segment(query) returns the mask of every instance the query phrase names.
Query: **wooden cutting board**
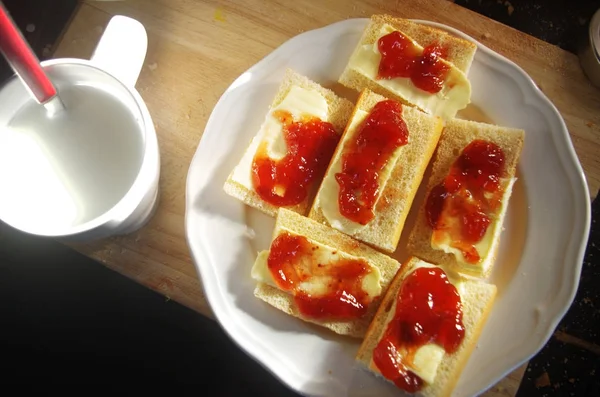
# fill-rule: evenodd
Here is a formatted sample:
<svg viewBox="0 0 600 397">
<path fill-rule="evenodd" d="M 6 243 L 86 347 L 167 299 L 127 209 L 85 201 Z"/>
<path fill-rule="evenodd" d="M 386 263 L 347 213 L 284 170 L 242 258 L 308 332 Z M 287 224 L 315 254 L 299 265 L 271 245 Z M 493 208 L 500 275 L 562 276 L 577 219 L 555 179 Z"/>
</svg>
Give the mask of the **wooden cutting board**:
<svg viewBox="0 0 600 397">
<path fill-rule="evenodd" d="M 119 14 L 131 16 L 143 23 L 147 30 L 149 41 L 147 57 L 137 87 L 148 106 L 156 126 L 161 154 L 160 204 L 157 213 L 147 226 L 132 235 L 84 244 L 68 244 L 75 249 L 138 282 L 207 316 L 212 316 L 186 245 L 184 229 L 185 199 L 185 181 L 189 165 L 209 115 L 220 96 L 235 78 L 288 39 L 300 33 L 348 18 L 367 17 L 375 13 L 389 13 L 403 17 L 436 21 L 452 26 L 470 35 L 522 67 L 554 103 L 565 119 L 593 196 L 600 186 L 600 90 L 592 87 L 582 73 L 576 56 L 553 46 L 444 0 L 346 0 L 278 2 L 274 0 L 211 0 L 158 0 L 94 1 L 88 0 L 82 4 L 56 49 L 54 56 L 89 58 L 105 26 L 112 15 Z M 525 369 L 523 365 L 484 395 L 489 396 L 514 396 Z"/>
</svg>

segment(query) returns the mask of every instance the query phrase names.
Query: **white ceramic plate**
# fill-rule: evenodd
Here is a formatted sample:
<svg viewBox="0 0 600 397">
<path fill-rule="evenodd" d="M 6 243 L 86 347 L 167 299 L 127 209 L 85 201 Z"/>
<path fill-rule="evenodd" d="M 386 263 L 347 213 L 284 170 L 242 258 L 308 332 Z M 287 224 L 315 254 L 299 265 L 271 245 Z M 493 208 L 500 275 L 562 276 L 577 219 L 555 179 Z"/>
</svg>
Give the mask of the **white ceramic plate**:
<svg viewBox="0 0 600 397">
<path fill-rule="evenodd" d="M 237 344 L 292 389 L 307 395 L 343 396 L 347 395 L 382 396 L 403 394 L 396 389 L 354 366 L 354 357 L 360 342 L 341 337 L 288 316 L 253 297 L 254 283 L 249 276 L 257 250 L 268 248 L 274 220 L 223 193 L 222 185 L 260 125 L 286 68 L 290 67 L 324 85 L 332 85 L 341 73 L 366 24 L 367 19 L 351 19 L 302 34 L 289 40 L 243 74 L 227 89 L 213 110 L 189 170 L 187 182 L 186 237 L 209 302 L 219 322 Z M 472 85 L 472 102 L 497 124 L 525 129 L 526 137 L 518 173 L 519 178 L 509 208 L 497 264 L 490 280 L 498 285 L 499 293 L 492 313 L 453 395 L 468 396 L 480 393 L 538 352 L 545 344 L 571 303 L 577 288 L 590 222 L 590 206 L 587 186 L 563 120 L 552 104 L 521 69 L 510 61 L 478 43 L 478 49 L 469 74 Z M 459 31 L 436 23 L 417 21 L 448 30 L 457 35 L 475 41 Z"/>
</svg>

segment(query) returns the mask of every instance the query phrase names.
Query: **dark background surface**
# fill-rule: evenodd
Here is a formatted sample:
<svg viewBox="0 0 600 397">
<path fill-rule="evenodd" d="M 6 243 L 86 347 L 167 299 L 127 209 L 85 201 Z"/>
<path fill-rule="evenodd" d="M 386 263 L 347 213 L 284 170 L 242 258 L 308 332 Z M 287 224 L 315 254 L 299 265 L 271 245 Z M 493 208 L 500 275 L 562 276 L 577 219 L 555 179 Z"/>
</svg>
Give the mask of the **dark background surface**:
<svg viewBox="0 0 600 397">
<path fill-rule="evenodd" d="M 64 386 L 82 383 L 109 386 L 124 385 L 148 390 L 162 384 L 173 386 L 195 385 L 212 388 L 211 395 L 236 395 L 240 394 L 290 396 L 294 395 L 234 345 L 216 323 L 156 293 L 53 241 L 25 235 L 0 224 L 0 380 L 5 384 L 16 383 L 32 387 L 62 386 L 60 390 L 70 390 Z M 598 287 L 600 283 L 599 255 L 600 229 L 596 220 L 600 218 L 600 204 L 597 200 L 593 205 L 593 225 L 576 300 L 547 345 L 530 363 L 518 396 L 600 396 L 600 338 L 598 330 L 600 322 Z M 600 7 L 600 1 L 543 1 L 457 0 L 456 3 L 575 53 L 577 44 L 593 12 Z M 3 0 L 39 58 L 46 59 L 78 4 L 76 0 Z M 0 83 L 12 73 L 4 61 L 0 58 Z M 205 389 L 195 389 L 202 395 Z"/>
</svg>

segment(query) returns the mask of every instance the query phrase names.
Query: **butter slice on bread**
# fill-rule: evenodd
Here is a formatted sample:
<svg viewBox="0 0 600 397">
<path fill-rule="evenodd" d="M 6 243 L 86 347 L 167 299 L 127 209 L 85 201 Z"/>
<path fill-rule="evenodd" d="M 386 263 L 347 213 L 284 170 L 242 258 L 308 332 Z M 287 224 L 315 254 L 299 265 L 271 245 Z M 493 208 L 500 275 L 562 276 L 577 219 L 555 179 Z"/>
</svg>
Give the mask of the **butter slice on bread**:
<svg viewBox="0 0 600 397">
<path fill-rule="evenodd" d="M 409 237 L 407 248 L 408 253 L 434 263 L 447 265 L 455 271 L 476 277 L 487 278 L 491 273 L 498 249 L 502 226 L 515 178 L 516 168 L 524 140 L 524 130 L 509 128 L 484 123 L 455 119 L 447 122 L 442 134 L 433 161 L 432 171 L 427 184 L 425 200 L 419 209 L 415 225 Z M 471 264 L 465 263 L 453 253 L 447 253 L 440 249 L 433 248 L 431 242 L 433 230 L 428 224 L 425 203 L 433 187 L 441 183 L 446 177 L 455 160 L 466 146 L 476 139 L 480 139 L 494 143 L 501 148 L 505 156 L 505 175 L 501 176 L 504 193 L 501 207 L 494 215 L 492 223 L 488 226 L 489 234 L 485 238 L 493 238 L 486 254 L 481 259 L 480 264 Z"/>
<path fill-rule="evenodd" d="M 470 101 L 471 89 L 467 76 L 477 48 L 474 43 L 454 36 L 442 30 L 405 19 L 392 17 L 388 15 L 373 15 L 353 53 L 346 67 L 338 81 L 345 86 L 360 91 L 366 88 L 384 96 L 398 100 L 408 105 L 415 106 L 428 113 L 447 119 L 453 118 L 457 111 L 465 107 Z M 449 68 L 442 90 L 433 94 L 419 89 L 407 78 L 380 79 L 376 78 L 381 56 L 377 44 L 379 38 L 393 31 L 399 31 L 421 49 L 431 45 L 439 45 L 445 52 L 444 57 L 440 61 Z"/>
<path fill-rule="evenodd" d="M 339 230 L 353 237 L 388 253 L 395 251 L 409 210 L 428 163 L 436 147 L 442 128 L 442 122 L 440 118 L 428 115 L 414 108 L 407 106 L 402 106 L 402 116 L 408 129 L 408 143 L 396 150 L 397 158 L 394 163 L 390 161 L 386 167 L 389 171 L 389 175 L 380 175 L 380 195 L 374 207 L 374 218 L 364 226 L 345 219 L 339 212 L 338 200 L 339 186 L 335 179 L 335 174 L 341 171 L 342 157 L 347 147 L 358 134 L 362 123 L 377 103 L 387 99 L 368 90 L 364 90 L 359 97 L 352 117 L 337 147 L 309 213 L 310 218 Z"/>
<path fill-rule="evenodd" d="M 435 360 L 435 368 L 420 369 L 425 372 L 429 372 L 429 382 L 425 381 L 423 388 L 413 395 L 425 397 L 445 397 L 450 396 L 474 348 L 491 311 L 495 300 L 497 290 L 495 286 L 478 280 L 467 279 L 455 273 L 451 273 L 443 268 L 450 282 L 455 286 L 461 297 L 463 315 L 462 320 L 465 332 L 461 343 L 453 353 L 449 354 L 435 344 L 432 348 L 443 351 Z M 405 277 L 409 277 L 412 271 L 421 266 L 430 267 L 436 267 L 413 256 L 404 264 L 393 280 L 385 295 L 360 347 L 356 357 L 357 362 L 364 368 L 383 378 L 379 370 L 373 361 L 373 352 L 384 335 L 388 324 L 394 317 L 399 293 L 402 287 Z M 432 362 L 422 361 L 422 368 L 428 367 Z M 415 373 L 419 372 L 412 369 L 407 360 L 404 364 Z M 418 353 L 412 358 L 415 362 Z"/>
<path fill-rule="evenodd" d="M 447 50 L 444 59 L 454 65 L 465 74 L 468 73 L 478 47 L 473 43 L 464 39 L 455 36 L 445 31 L 406 19 L 394 17 L 387 15 L 373 15 L 371 18 L 372 23 L 381 25 L 388 24 L 392 26 L 414 40 L 420 45 L 424 47 L 437 43 Z"/>
<path fill-rule="evenodd" d="M 355 240 L 344 234 L 284 208 L 279 208 L 273 235 L 273 241 L 282 231 L 297 235 L 304 236 L 312 242 L 328 247 L 335 251 L 340 251 L 344 254 L 365 260 L 371 266 L 378 269 L 380 275 L 379 282 L 381 289 L 381 294 L 370 302 L 366 314 L 359 318 L 351 320 L 327 320 L 323 321 L 305 317 L 300 313 L 294 299 L 293 295 L 279 288 L 272 282 L 266 282 L 265 278 L 269 277 L 265 262 L 269 251 L 263 251 L 259 254 L 252 271 L 252 278 L 259 281 L 253 294 L 258 298 L 286 313 L 308 322 L 314 323 L 327 328 L 339 334 L 362 338 L 365 333 L 390 282 L 401 266 L 397 261 Z"/>
<path fill-rule="evenodd" d="M 332 124 L 336 132 L 341 135 L 352 111 L 353 105 L 350 101 L 339 97 L 332 91 L 325 88 L 290 69 L 287 69 L 264 122 L 259 131 L 253 138 L 240 161 L 228 177 L 224 185 L 224 189 L 226 193 L 259 210 L 271 216 L 276 216 L 278 207 L 263 200 L 254 190 L 251 175 L 253 158 L 259 146 L 265 138 L 264 127 L 268 120 L 272 110 L 281 105 L 291 91 L 300 88 L 318 97 L 321 102 L 326 102 L 326 118 L 321 120 Z M 308 195 L 304 201 L 296 205 L 287 207 L 289 209 L 304 215 L 307 211 L 320 181 L 314 180 Z M 281 150 L 285 150 L 282 132 L 278 142 L 272 146 L 277 146 Z M 290 111 L 293 115 L 293 109 L 281 109 Z M 303 112 L 300 116 L 306 116 Z M 313 113 L 308 116 L 315 116 Z"/>
</svg>

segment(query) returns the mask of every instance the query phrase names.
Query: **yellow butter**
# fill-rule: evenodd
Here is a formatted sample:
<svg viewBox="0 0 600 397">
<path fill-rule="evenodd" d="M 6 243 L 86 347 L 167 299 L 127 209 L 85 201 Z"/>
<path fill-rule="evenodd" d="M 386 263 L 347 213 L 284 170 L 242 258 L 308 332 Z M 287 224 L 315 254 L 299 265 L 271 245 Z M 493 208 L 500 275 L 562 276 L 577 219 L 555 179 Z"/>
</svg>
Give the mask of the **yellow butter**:
<svg viewBox="0 0 600 397">
<path fill-rule="evenodd" d="M 360 258 L 346 253 L 335 248 L 317 242 L 309 238 L 307 238 L 310 243 L 319 247 L 307 261 L 313 261 L 328 266 L 334 261 L 341 259 L 359 260 Z M 269 250 L 259 252 L 251 271 L 251 276 L 254 280 L 271 285 L 271 286 L 278 287 L 274 280 L 268 267 L 267 262 Z M 326 275 L 312 277 L 298 285 L 299 289 L 312 296 L 317 296 L 326 294 L 331 278 Z M 377 267 L 370 265 L 370 273 L 363 277 L 362 284 L 362 290 L 372 298 L 379 296 L 382 292 L 380 271 Z M 279 227 L 276 231 L 277 235 L 284 231 L 293 235 L 297 235 L 296 234 L 284 228 Z M 306 268 L 310 268 L 310 263 L 306 263 Z"/>
<path fill-rule="evenodd" d="M 508 180 L 501 180 L 501 184 L 506 186 L 501 201 L 499 210 L 496 217 L 493 218 L 483 238 L 474 246 L 480 256 L 483 260 L 480 265 L 482 272 L 486 272 L 492 264 L 493 258 L 489 253 L 496 249 L 496 245 L 499 244 L 499 237 L 502 230 L 502 226 L 508 205 L 508 201 L 516 178 L 512 178 Z M 458 263 L 466 265 L 473 266 L 473 264 L 468 263 L 465 259 L 463 254 L 460 250 L 450 246 L 451 240 L 450 235 L 443 231 L 436 231 L 434 236 L 431 240 L 431 248 L 441 250 L 446 253 L 454 255 Z M 456 223 L 459 228 L 458 219 L 449 219 L 449 223 Z"/>
<path fill-rule="evenodd" d="M 393 92 L 408 102 L 429 113 L 447 119 L 453 118 L 459 110 L 464 108 L 470 103 L 471 91 L 471 85 L 466 75 L 452 64 L 442 59 L 450 68 L 442 90 L 437 93 L 430 93 L 417 88 L 409 78 L 377 79 L 378 70 L 381 57 L 378 47 L 378 39 L 396 30 L 392 26 L 385 24 L 381 29 L 378 37 L 373 44 L 363 45 L 356 49 L 351 58 L 348 65 L 351 69 L 372 80 L 383 87 Z M 423 47 L 413 41 L 416 48 L 423 51 Z"/>
<path fill-rule="evenodd" d="M 283 127 L 280 121 L 273 116 L 273 113 L 278 110 L 284 110 L 290 112 L 295 121 L 304 116 L 309 116 L 316 117 L 324 121 L 328 121 L 328 104 L 325 98 L 319 92 L 294 85 L 290 87 L 289 91 L 280 104 L 272 108 L 265 117 L 259 131 L 252 140 L 245 152 L 241 160 L 235 168 L 230 179 L 253 191 L 252 176 L 252 162 L 259 147 L 265 141 L 267 145 L 267 153 L 271 158 L 276 160 L 284 157 L 287 152 L 287 147 L 283 133 Z"/>
<path fill-rule="evenodd" d="M 418 349 L 413 358 L 413 360 L 410 366 L 410 370 L 416 374 L 425 382 L 429 384 L 434 382 L 439 366 L 445 354 L 445 350 L 441 347 L 435 344 L 429 344 L 423 346 Z"/>
<path fill-rule="evenodd" d="M 267 263 L 269 252 L 268 250 L 263 250 L 258 253 L 257 257 L 253 266 L 251 270 L 251 276 L 254 280 L 268 284 L 272 286 L 277 287 L 274 281 L 268 268 Z"/>
</svg>

